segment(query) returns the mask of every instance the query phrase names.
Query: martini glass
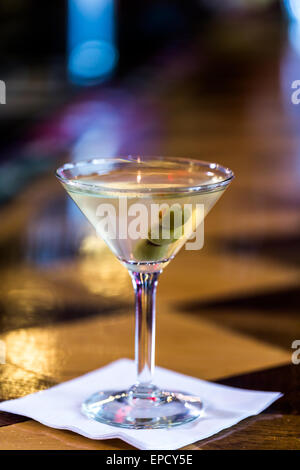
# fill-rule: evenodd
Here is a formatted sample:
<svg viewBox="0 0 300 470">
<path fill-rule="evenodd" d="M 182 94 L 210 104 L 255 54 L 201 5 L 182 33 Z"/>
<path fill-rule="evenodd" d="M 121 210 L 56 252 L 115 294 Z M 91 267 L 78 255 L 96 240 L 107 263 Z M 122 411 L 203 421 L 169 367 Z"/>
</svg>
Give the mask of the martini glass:
<svg viewBox="0 0 300 470">
<path fill-rule="evenodd" d="M 129 157 L 119 158 L 96 159 L 74 163 L 68 163 L 57 170 L 56 175 L 68 193 L 123 265 L 127 268 L 132 279 L 135 293 L 135 316 L 136 320 L 135 347 L 135 358 L 137 373 L 136 383 L 127 390 L 98 390 L 82 404 L 82 410 L 85 415 L 103 423 L 124 428 L 139 429 L 150 429 L 176 426 L 190 422 L 201 416 L 203 409 L 202 397 L 192 396 L 187 391 L 162 390 L 153 383 L 155 344 L 155 300 L 157 283 L 160 274 L 184 244 L 194 234 L 206 215 L 223 193 L 233 178 L 233 173 L 229 169 L 213 163 L 187 159 L 156 157 Z M 140 219 L 136 221 L 132 218 L 140 207 Z M 157 218 L 153 217 L 152 208 L 155 208 Z"/>
</svg>

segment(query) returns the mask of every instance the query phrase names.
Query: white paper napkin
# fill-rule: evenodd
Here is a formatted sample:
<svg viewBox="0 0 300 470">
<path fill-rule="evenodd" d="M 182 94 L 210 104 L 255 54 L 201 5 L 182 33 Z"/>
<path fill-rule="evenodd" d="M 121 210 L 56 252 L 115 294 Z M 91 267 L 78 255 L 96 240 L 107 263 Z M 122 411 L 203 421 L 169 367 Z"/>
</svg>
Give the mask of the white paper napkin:
<svg viewBox="0 0 300 470">
<path fill-rule="evenodd" d="M 135 382 L 135 362 L 127 359 L 121 359 L 108 365 L 103 368 L 45 390 L 21 398 L 0 403 L 0 410 L 29 417 L 49 427 L 68 430 L 72 431 L 92 439 L 100 439 L 119 438 L 140 449 L 157 450 L 174 450 L 213 435 L 227 428 L 252 415 L 257 415 L 282 395 L 278 392 L 267 392 L 243 390 L 212 383 L 157 367 L 155 374 L 155 384 L 168 390 L 179 390 L 200 396 L 204 401 L 205 409 L 202 417 L 189 424 L 169 429 L 145 430 L 132 430 L 114 427 L 97 422 L 84 416 L 80 409 L 82 401 L 96 391 L 110 389 L 121 390 L 130 386 Z"/>
</svg>

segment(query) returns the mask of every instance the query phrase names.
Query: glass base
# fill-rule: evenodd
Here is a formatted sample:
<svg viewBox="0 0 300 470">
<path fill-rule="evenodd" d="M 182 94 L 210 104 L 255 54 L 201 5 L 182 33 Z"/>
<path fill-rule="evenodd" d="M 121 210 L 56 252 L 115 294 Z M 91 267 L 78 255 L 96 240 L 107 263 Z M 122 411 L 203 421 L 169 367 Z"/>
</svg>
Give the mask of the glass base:
<svg viewBox="0 0 300 470">
<path fill-rule="evenodd" d="M 155 387 L 151 389 L 151 393 L 136 393 L 133 386 L 129 391 L 107 391 L 95 393 L 82 404 L 82 412 L 88 417 L 109 425 L 125 428 L 138 429 L 150 429 L 165 428 L 182 425 L 190 422 L 200 417 L 203 410 L 203 404 L 199 397 L 191 396 L 182 392 L 177 392 L 161 391 Z"/>
</svg>

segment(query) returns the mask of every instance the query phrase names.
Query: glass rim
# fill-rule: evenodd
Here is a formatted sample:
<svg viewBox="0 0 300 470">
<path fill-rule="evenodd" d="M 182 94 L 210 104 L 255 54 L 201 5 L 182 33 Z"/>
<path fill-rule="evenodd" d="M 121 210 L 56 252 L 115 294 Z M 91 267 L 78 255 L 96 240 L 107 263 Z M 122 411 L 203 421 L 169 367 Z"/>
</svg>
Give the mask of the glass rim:
<svg viewBox="0 0 300 470">
<path fill-rule="evenodd" d="M 209 170 L 218 170 L 224 174 L 224 179 L 214 183 L 182 186 L 176 188 L 172 187 L 140 188 L 138 193 L 173 193 L 176 189 L 176 193 L 181 192 L 210 192 L 220 188 L 225 187 L 231 182 L 234 177 L 234 172 L 227 167 L 220 164 L 197 159 L 177 157 L 149 156 L 136 156 L 131 155 L 127 156 L 95 158 L 71 163 L 66 163 L 59 167 L 55 172 L 56 177 L 64 184 L 71 187 L 83 190 L 89 190 L 93 192 L 109 192 L 132 193 L 132 188 L 125 188 L 111 187 L 96 185 L 92 183 L 84 182 L 64 176 L 64 172 L 70 170 L 86 166 L 90 166 L 100 164 L 116 162 L 123 163 L 135 163 L 142 164 L 148 161 L 158 161 L 186 166 L 187 164 L 202 168 L 205 167 Z"/>
</svg>

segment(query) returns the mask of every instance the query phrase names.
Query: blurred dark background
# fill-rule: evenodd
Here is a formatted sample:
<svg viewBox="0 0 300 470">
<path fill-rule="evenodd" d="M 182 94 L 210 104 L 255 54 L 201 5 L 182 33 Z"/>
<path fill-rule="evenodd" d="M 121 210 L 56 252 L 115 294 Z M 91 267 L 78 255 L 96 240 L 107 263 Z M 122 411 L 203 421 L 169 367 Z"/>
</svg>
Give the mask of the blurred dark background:
<svg viewBox="0 0 300 470">
<path fill-rule="evenodd" d="M 239 84 L 239 75 L 253 72 L 253 68 L 263 66 L 268 55 L 278 53 L 279 43 L 283 46 L 282 36 L 288 35 L 288 19 L 294 22 L 297 2 L 281 2 L 277 0 L 229 0 L 224 2 L 203 0 L 177 1 L 150 0 L 129 2 L 108 0 L 57 0 L 41 2 L 33 0 L 2 0 L 0 8 L 0 79 L 6 82 L 7 104 L 0 109 L 1 131 L 1 161 L 11 157 L 10 147 L 38 122 L 43 121 L 82 93 L 87 88 L 91 92 L 109 84 L 127 87 L 130 80 L 139 86 L 154 90 L 151 80 L 152 75 L 165 74 L 168 69 L 174 77 L 191 75 L 191 70 L 198 79 L 197 88 L 219 93 L 221 88 Z"/>
<path fill-rule="evenodd" d="M 55 168 L 65 161 L 139 153 L 185 156 L 220 162 L 232 168 L 237 176 L 232 187 L 207 220 L 205 249 L 191 257 L 182 252 L 171 265 L 162 281 L 162 295 L 178 304 L 191 302 L 189 310 L 224 325 L 290 348 L 299 309 L 300 171 L 299 106 L 292 102 L 293 82 L 300 79 L 300 8 L 298 0 L 208 0 L 172 1 L 54 0 L 46 2 L 30 0 L 2 0 L 0 7 L 0 79 L 6 84 L 6 104 L 0 104 L 0 201 L 1 215 L 0 250 L 3 291 L 0 316 L 3 330 L 55 320 L 97 314 L 101 305 L 105 312 L 129 293 L 127 275 L 101 244 L 101 262 L 95 263 L 96 244 L 94 235 L 73 203 L 68 200 L 53 175 Z M 57 296 L 52 291 L 75 284 L 81 300 Z M 32 283 L 18 291 L 12 286 L 32 279 Z M 182 271 L 187 273 L 186 286 L 182 288 Z M 282 327 L 281 314 L 285 314 L 286 328 Z M 111 284 L 117 275 L 120 279 L 119 285 Z M 46 284 L 37 288 L 42 278 Z"/>
</svg>

